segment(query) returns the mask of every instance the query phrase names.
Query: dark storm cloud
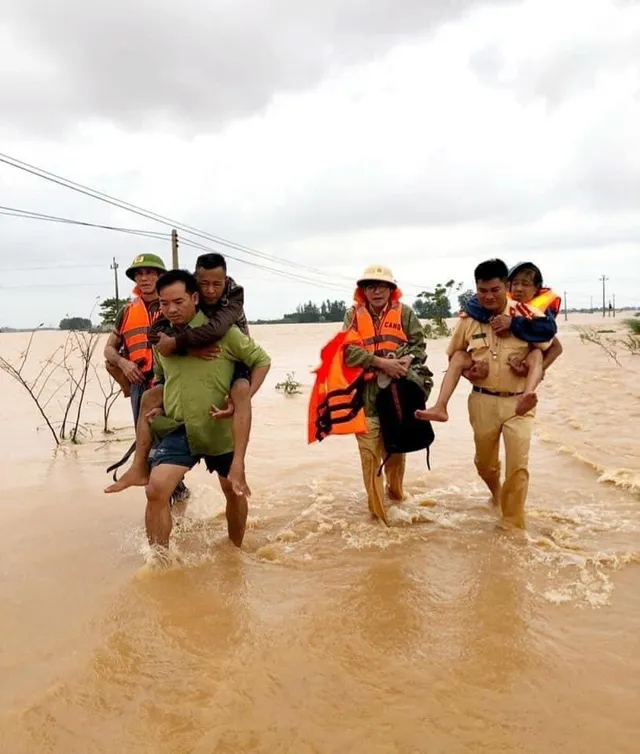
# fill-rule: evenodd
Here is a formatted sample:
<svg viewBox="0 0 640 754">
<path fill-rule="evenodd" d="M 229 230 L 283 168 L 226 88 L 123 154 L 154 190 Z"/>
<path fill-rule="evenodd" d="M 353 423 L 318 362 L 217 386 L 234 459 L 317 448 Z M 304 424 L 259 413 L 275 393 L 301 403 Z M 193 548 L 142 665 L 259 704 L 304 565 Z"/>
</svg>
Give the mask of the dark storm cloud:
<svg viewBox="0 0 640 754">
<path fill-rule="evenodd" d="M 365 61 L 385 53 L 398 40 L 424 33 L 445 20 L 456 18 L 471 7 L 485 4 L 479 0 L 379 0 L 304 2 L 297 0 L 193 0 L 183 3 L 172 0 L 111 0 L 107 3 L 88 3 L 77 0 L 4 0 L 4 17 L 5 61 L 0 70 L 0 95 L 5 123 L 32 132 L 54 132 L 85 118 L 105 118 L 133 130 L 170 123 L 188 132 L 213 130 L 231 118 L 252 114 L 267 105 L 275 93 L 305 89 L 349 63 Z M 511 0 L 493 0 L 494 6 Z"/>
</svg>

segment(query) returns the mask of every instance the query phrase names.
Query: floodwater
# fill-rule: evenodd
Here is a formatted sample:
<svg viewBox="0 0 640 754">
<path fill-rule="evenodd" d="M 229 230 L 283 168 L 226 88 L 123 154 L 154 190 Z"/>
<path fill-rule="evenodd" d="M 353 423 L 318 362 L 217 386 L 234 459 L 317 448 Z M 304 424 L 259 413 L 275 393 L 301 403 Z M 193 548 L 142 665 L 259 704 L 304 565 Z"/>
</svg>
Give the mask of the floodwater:
<svg viewBox="0 0 640 754">
<path fill-rule="evenodd" d="M 0 554 L 0 751 L 9 754 L 332 754 L 503 753 L 636 754 L 640 745 L 640 446 L 639 358 L 620 353 L 620 368 L 597 346 L 581 344 L 575 326 L 589 321 L 576 315 L 560 327 L 565 353 L 544 381 L 532 455 L 527 534 L 502 532 L 472 465 L 472 442 L 466 414 L 466 384 L 454 398 L 449 425 L 438 426 L 430 473 L 421 452 L 409 456 L 406 502 L 393 512 L 390 530 L 368 519 L 354 438 L 333 438 L 308 447 L 305 438 L 307 394 L 285 397 L 273 387 L 291 370 L 308 391 L 319 350 L 335 329 L 327 325 L 253 327 L 253 334 L 272 355 L 273 369 L 254 404 L 254 427 L 249 451 L 250 525 L 242 552 L 227 545 L 222 500 L 216 481 L 199 468 L 187 477 L 195 496 L 186 522 L 173 541 L 185 564 L 165 573 L 144 569 L 143 491 L 105 496 L 106 467 L 127 448 L 131 435 L 128 403 L 119 397 L 110 419 L 117 430 L 106 443 L 100 427 L 101 396 L 94 377 L 89 390 L 82 444 L 53 452 L 51 439 L 25 392 L 0 372 L 2 543 Z M 25 371 L 32 375 L 65 336 L 37 332 Z M 29 338 L 25 333 L 0 335 L 0 354 L 15 360 Z M 429 342 L 429 362 L 438 379 L 445 366 L 444 341 Z M 66 390 L 64 385 L 48 406 L 55 415 Z"/>
</svg>

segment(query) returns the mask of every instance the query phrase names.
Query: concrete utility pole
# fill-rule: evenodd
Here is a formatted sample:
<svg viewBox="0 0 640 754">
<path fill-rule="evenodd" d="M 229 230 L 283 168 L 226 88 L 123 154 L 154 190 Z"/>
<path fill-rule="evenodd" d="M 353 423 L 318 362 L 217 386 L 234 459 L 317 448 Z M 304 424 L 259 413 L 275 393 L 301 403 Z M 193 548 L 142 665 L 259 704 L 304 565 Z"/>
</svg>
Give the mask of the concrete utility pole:
<svg viewBox="0 0 640 754">
<path fill-rule="evenodd" d="M 567 294 L 565 289 L 564 294 L 564 318 L 566 322 L 568 318 L 568 317 Z"/>
<path fill-rule="evenodd" d="M 616 299 L 615 292 L 612 296 L 613 302 L 613 318 L 617 317 L 616 316 Z"/>
<path fill-rule="evenodd" d="M 173 269 L 178 269 L 179 265 L 178 252 L 178 237 L 176 229 L 172 229 L 171 234 L 172 263 Z"/>
<path fill-rule="evenodd" d="M 593 306 L 593 296 L 591 296 L 590 299 L 590 305 L 591 313 L 592 315 L 594 311 Z"/>
<path fill-rule="evenodd" d="M 119 266 L 114 256 L 113 261 L 110 267 L 114 272 L 115 293 L 116 307 L 116 311 L 120 310 L 119 309 L 119 298 L 118 275 L 118 270 Z"/>
<path fill-rule="evenodd" d="M 602 283 L 602 311 L 603 319 L 606 315 L 606 281 L 609 279 L 603 274 L 600 279 Z"/>
</svg>

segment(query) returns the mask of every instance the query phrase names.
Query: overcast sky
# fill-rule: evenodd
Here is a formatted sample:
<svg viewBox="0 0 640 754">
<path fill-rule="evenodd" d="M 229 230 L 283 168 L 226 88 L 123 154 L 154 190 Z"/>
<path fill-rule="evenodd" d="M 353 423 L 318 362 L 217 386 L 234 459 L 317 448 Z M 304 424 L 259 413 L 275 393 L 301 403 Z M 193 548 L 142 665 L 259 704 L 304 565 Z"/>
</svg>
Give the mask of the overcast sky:
<svg viewBox="0 0 640 754">
<path fill-rule="evenodd" d="M 249 317 L 276 317 L 307 299 L 350 298 L 357 275 L 369 262 L 389 263 L 410 301 L 420 290 L 452 277 L 470 287 L 475 264 L 493 255 L 511 264 L 527 258 L 540 264 L 548 284 L 568 293 L 570 306 L 601 301 L 601 274 L 620 306 L 640 303 L 640 4 L 621 0 L 438 1 L 432 0 L 194 0 L 182 4 L 167 0 L 89 4 L 74 0 L 4 0 L 0 23 L 0 152 L 255 250 L 263 256 L 228 249 L 230 274 L 245 285 Z M 170 259 L 170 241 L 0 215 L 0 326 L 56 325 L 64 315 L 87 316 L 98 298 L 113 295 L 112 256 L 120 263 L 120 292 L 131 289 L 122 271 L 136 254 L 146 250 Z M 131 214 L 0 163 L 0 205 L 97 223 L 166 232 L 167 226 Z M 182 245 L 180 263 L 190 269 L 199 251 Z"/>
</svg>

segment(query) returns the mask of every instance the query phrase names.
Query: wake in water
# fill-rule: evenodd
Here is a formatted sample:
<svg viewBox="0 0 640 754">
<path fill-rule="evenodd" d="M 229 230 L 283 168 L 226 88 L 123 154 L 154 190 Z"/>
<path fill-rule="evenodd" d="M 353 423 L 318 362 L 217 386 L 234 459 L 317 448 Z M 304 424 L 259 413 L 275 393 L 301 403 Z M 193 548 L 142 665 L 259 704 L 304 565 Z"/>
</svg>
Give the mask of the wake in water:
<svg viewBox="0 0 640 754">
<path fill-rule="evenodd" d="M 501 527 L 498 512 L 486 501 L 486 491 L 480 483 L 432 488 L 427 493 L 422 482 L 410 487 L 407 501 L 389 507 L 389 528 L 373 520 L 367 514 L 364 493 L 346 490 L 341 484 L 339 494 L 330 480 L 315 480 L 309 484 L 288 487 L 286 508 L 277 491 L 267 491 L 253 507 L 248 522 L 245 543 L 236 556 L 258 564 L 298 568 L 315 568 L 326 565 L 353 551 L 387 551 L 402 547 L 415 556 L 420 549 L 444 540 L 458 550 L 471 538 L 486 541 L 486 547 L 510 547 L 528 575 L 527 588 L 549 603 L 558 604 L 570 602 L 599 608 L 609 603 L 614 589 L 612 575 L 628 564 L 638 562 L 638 553 L 615 541 L 618 536 L 638 532 L 638 521 L 632 506 L 627 515 L 611 516 L 607 507 L 599 504 L 596 498 L 586 499 L 578 494 L 576 505 L 564 505 L 561 511 L 545 508 L 530 501 L 528 532 Z M 162 554 L 148 547 L 142 528 L 132 533 L 126 545 L 143 555 L 145 563 L 139 572 L 140 576 L 204 566 L 232 547 L 227 538 L 223 498 L 214 487 L 204 484 L 194 488 L 190 507 L 186 516 L 177 523 L 169 552 Z M 615 540 L 604 547 L 603 537 Z"/>
</svg>

